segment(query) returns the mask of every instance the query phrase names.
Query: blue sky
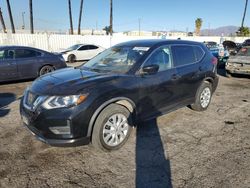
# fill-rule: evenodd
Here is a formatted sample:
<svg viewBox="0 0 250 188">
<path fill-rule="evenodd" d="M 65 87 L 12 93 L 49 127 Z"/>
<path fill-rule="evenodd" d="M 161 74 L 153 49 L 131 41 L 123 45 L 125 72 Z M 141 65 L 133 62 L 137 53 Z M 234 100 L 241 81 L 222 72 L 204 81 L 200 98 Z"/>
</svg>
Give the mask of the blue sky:
<svg viewBox="0 0 250 188">
<path fill-rule="evenodd" d="M 203 24 L 202 29 L 211 28 L 216 28 L 222 26 L 226 26 L 230 25 L 239 26 L 241 22 L 245 1 L 246 0 L 152 0 L 113 0 L 114 31 L 138 30 L 138 20 L 141 19 L 141 30 L 171 30 L 194 31 L 194 22 L 197 17 L 201 17 L 203 20 Z M 68 6 L 68 0 L 33 0 L 34 24 L 35 29 L 56 30 L 66 31 L 69 27 Z M 82 21 L 82 28 L 87 29 L 103 28 L 107 25 L 109 25 L 109 0 L 84 0 L 83 16 Z M 20 28 L 22 24 L 22 12 L 25 12 L 25 21 L 26 29 L 29 28 L 29 0 L 10 0 L 15 24 L 16 28 Z M 73 21 L 74 29 L 77 29 L 80 3 L 80 0 L 71 0 L 73 16 Z M 7 27 L 10 28 L 9 19 L 7 11 L 6 0 L 0 0 L 0 4 Z M 250 3 L 249 3 L 245 21 L 245 25 L 250 26 Z"/>
</svg>

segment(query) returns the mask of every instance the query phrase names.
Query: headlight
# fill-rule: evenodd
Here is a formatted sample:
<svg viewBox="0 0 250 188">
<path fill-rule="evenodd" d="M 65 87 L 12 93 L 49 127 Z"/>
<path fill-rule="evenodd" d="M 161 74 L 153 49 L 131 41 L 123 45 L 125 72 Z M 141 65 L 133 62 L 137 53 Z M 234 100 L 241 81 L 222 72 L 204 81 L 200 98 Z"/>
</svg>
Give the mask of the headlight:
<svg viewBox="0 0 250 188">
<path fill-rule="evenodd" d="M 45 109 L 53 109 L 57 108 L 70 107 L 78 105 L 84 101 L 86 99 L 87 95 L 72 95 L 68 96 L 52 96 L 47 99 L 42 105 Z"/>
</svg>

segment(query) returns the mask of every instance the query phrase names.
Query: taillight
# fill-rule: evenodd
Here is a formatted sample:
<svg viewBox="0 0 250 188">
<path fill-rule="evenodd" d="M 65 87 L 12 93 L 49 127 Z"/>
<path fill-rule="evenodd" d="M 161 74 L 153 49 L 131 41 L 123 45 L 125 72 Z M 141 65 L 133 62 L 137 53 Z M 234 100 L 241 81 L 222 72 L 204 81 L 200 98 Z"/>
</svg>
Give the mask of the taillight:
<svg viewBox="0 0 250 188">
<path fill-rule="evenodd" d="M 217 65 L 218 61 L 219 60 L 215 57 L 212 57 L 212 59 L 211 63 L 215 65 Z"/>
</svg>

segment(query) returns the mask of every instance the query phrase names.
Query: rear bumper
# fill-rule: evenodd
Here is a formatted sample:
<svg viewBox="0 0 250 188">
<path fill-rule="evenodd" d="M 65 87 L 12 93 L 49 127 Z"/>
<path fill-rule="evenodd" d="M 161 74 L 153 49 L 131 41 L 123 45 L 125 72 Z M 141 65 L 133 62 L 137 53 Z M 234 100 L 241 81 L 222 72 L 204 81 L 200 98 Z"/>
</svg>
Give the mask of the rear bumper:
<svg viewBox="0 0 250 188">
<path fill-rule="evenodd" d="M 246 69 L 234 68 L 227 68 L 226 66 L 226 71 L 232 74 L 239 74 L 250 75 L 250 69 Z"/>
</svg>

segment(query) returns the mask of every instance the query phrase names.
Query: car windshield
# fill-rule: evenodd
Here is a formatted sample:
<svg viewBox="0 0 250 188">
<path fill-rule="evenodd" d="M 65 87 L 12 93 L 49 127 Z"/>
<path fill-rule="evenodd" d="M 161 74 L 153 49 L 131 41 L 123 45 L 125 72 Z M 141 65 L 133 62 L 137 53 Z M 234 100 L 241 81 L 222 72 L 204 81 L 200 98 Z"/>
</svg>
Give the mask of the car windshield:
<svg viewBox="0 0 250 188">
<path fill-rule="evenodd" d="M 237 56 L 250 56 L 250 52 L 249 48 L 243 48 L 238 52 Z"/>
<path fill-rule="evenodd" d="M 82 66 L 81 69 L 89 70 L 97 72 L 101 72 L 105 73 L 109 72 L 120 73 L 124 73 L 128 72 L 133 65 L 142 57 L 149 48 L 150 47 L 135 47 L 121 46 L 117 46 L 108 49 L 103 52 L 92 59 Z"/>
<path fill-rule="evenodd" d="M 78 49 L 81 45 L 79 44 L 75 45 L 74 45 L 66 49 L 68 51 L 70 51 Z"/>
</svg>

